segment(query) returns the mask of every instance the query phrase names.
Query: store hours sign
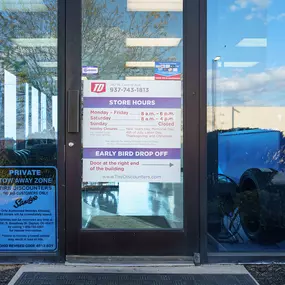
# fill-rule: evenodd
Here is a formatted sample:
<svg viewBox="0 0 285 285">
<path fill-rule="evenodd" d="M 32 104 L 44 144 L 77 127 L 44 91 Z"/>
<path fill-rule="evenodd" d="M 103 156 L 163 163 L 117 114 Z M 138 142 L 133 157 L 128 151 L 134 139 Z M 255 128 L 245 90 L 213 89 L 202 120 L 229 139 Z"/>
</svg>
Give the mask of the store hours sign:
<svg viewBox="0 0 285 285">
<path fill-rule="evenodd" d="M 56 196 L 57 172 L 55 168 L 51 167 L 0 167 L 0 252 L 19 251 L 55 251 L 57 248 L 57 233 L 56 210 Z"/>
<path fill-rule="evenodd" d="M 83 116 L 83 180 L 88 182 L 180 182 L 181 168 L 181 81 L 125 81 L 121 80 L 91 81 L 85 80 L 84 85 L 83 99 L 84 103 Z"/>
</svg>

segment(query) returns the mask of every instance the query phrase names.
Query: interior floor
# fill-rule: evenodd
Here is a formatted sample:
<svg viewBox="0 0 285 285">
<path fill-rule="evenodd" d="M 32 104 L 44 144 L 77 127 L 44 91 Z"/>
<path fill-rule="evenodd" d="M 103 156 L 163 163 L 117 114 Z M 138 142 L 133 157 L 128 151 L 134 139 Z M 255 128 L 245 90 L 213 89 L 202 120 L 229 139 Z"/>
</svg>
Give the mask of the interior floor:
<svg viewBox="0 0 285 285">
<path fill-rule="evenodd" d="M 112 185 L 100 185 L 84 187 L 82 193 L 82 227 L 85 228 L 161 228 L 183 228 L 183 184 L 141 183 L 137 183 L 125 182 Z"/>
</svg>

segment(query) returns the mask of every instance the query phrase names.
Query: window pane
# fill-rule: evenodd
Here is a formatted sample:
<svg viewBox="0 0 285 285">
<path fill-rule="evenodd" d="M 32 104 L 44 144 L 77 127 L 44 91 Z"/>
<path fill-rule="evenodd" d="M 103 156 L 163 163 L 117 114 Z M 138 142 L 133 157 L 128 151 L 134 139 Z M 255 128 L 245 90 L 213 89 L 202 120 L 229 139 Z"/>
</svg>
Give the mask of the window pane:
<svg viewBox="0 0 285 285">
<path fill-rule="evenodd" d="M 208 127 L 208 215 L 209 251 L 279 251 L 285 249 L 285 209 L 284 144 L 285 102 L 284 98 L 285 86 L 285 66 L 284 55 L 285 45 L 284 22 L 285 4 L 284 0 L 260 1 L 208 0 L 208 7 Z"/>
<path fill-rule="evenodd" d="M 56 224 L 56 178 L 57 152 L 57 121 L 53 119 L 56 109 L 52 102 L 57 101 L 57 66 L 53 64 L 57 62 L 57 0 L 16 1 L 6 0 L 0 2 L 0 207 L 1 211 L 0 220 L 0 251 L 53 251 L 57 249 Z"/>
<path fill-rule="evenodd" d="M 181 101 L 181 74 L 183 69 L 182 42 L 182 1 L 158 1 L 142 3 L 144 1 L 114 0 L 101 1 L 84 0 L 82 14 L 82 45 L 83 113 L 83 150 L 82 227 L 95 229 L 106 228 L 140 228 L 144 229 L 167 228 L 183 228 L 183 178 L 181 162 Z M 150 158 L 139 156 L 134 160 L 136 153 L 150 154 Z M 165 154 L 165 159 L 155 158 L 155 153 Z M 94 157 L 97 152 L 102 154 L 103 158 Z M 139 108 L 134 106 L 132 102 L 143 105 Z M 124 152 L 123 158 L 118 156 Z M 113 102 L 111 107 L 107 102 Z"/>
</svg>

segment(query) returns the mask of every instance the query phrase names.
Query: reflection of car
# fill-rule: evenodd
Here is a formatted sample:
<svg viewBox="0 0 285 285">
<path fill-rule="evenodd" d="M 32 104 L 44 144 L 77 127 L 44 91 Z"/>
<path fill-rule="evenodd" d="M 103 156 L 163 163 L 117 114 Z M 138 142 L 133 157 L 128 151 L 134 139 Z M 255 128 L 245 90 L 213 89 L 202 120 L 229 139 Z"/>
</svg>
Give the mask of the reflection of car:
<svg viewBox="0 0 285 285">
<path fill-rule="evenodd" d="M 284 239 L 285 219 L 285 194 L 284 157 L 284 140 L 283 136 L 279 131 L 256 129 L 242 129 L 244 130 L 218 131 L 214 132 L 208 134 L 208 201 L 212 201 L 216 198 L 222 199 L 224 204 L 231 203 L 232 211 L 238 209 L 241 226 L 248 237 L 253 241 L 262 243 L 267 242 L 278 242 Z M 209 211 L 209 231 L 211 231 L 211 222 L 216 222 L 216 226 L 212 226 L 212 228 L 217 228 L 217 220 L 212 218 L 222 214 L 214 211 L 215 207 L 211 207 L 213 212 Z"/>
<path fill-rule="evenodd" d="M 45 144 L 36 144 L 32 145 L 25 149 L 18 150 L 8 149 L 0 149 L 0 165 L 3 166 L 56 166 L 57 158 L 57 150 L 56 141 Z"/>
<path fill-rule="evenodd" d="M 0 150 L 3 149 L 13 149 L 15 142 L 12 138 L 0 138 Z"/>
</svg>

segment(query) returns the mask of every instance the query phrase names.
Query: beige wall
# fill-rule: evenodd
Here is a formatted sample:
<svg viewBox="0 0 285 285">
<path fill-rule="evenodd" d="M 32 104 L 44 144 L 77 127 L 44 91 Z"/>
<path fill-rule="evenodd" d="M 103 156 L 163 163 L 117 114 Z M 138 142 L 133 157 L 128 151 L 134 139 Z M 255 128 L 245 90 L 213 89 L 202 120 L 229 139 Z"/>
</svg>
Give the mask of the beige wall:
<svg viewBox="0 0 285 285">
<path fill-rule="evenodd" d="M 285 107 L 253 107 L 236 106 L 232 107 L 214 107 L 216 120 L 215 129 L 231 129 L 234 124 L 234 128 L 244 127 L 257 128 L 271 129 L 278 130 L 285 132 Z M 207 109 L 207 127 L 208 131 L 213 131 L 212 120 L 212 108 L 210 105 Z M 235 111 L 233 116 L 233 107 Z"/>
</svg>

